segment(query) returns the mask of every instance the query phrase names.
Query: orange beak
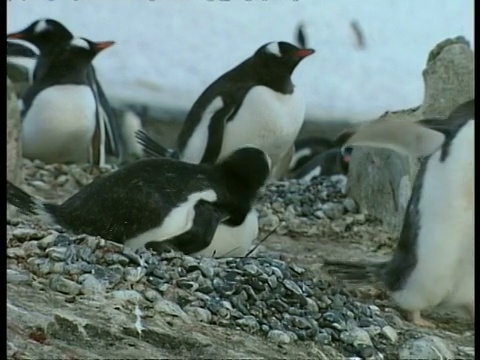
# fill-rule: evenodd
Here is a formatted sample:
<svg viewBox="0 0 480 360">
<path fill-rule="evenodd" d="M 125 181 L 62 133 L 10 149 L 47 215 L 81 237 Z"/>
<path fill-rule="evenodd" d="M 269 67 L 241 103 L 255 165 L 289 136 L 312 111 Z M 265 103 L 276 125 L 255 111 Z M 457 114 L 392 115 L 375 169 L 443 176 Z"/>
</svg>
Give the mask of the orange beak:
<svg viewBox="0 0 480 360">
<path fill-rule="evenodd" d="M 297 51 L 296 50 L 295 56 L 299 58 L 304 58 L 313 54 L 316 51 L 313 49 L 301 49 Z"/>
<path fill-rule="evenodd" d="M 99 52 L 105 49 L 110 47 L 116 43 L 113 41 L 105 41 L 103 42 L 96 42 L 94 46 L 94 49 L 98 52 Z"/>
<path fill-rule="evenodd" d="M 23 32 L 19 32 L 17 33 L 7 34 L 7 39 L 23 39 L 25 38 L 25 34 L 21 33 Z"/>
</svg>

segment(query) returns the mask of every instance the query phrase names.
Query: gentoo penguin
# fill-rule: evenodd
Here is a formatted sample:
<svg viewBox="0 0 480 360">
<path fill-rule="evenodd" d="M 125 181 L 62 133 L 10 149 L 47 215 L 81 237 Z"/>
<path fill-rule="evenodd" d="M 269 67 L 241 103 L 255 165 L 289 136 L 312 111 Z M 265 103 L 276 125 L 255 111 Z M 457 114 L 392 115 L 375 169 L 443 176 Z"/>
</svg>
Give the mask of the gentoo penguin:
<svg viewBox="0 0 480 360">
<path fill-rule="evenodd" d="M 256 147 L 246 146 L 237 150 L 216 164 L 192 164 L 166 158 L 143 159 L 130 163 L 103 177 L 99 177 L 60 205 L 49 203 L 33 197 L 7 181 L 7 201 L 27 214 L 42 216 L 44 220 L 55 223 L 76 234 L 88 234 L 124 244 L 135 249 L 143 246 L 160 252 L 166 245 L 175 247 L 188 254 L 198 254 L 222 256 L 231 252 L 237 253 L 249 248 L 257 231 L 257 217 L 252 207 L 258 191 L 268 178 L 271 161 L 266 153 Z"/>
<path fill-rule="evenodd" d="M 316 176 L 330 176 L 340 174 L 345 175 L 348 173 L 349 163 L 349 157 L 343 154 L 341 148 L 335 148 L 329 149 L 311 158 L 301 166 L 300 166 L 289 175 L 290 178 L 301 179 L 309 181 Z"/>
<path fill-rule="evenodd" d="M 354 133 L 354 129 L 348 129 L 343 131 L 333 140 L 318 136 L 311 136 L 295 140 L 295 152 L 291 160 L 289 167 L 290 178 L 301 178 L 321 175 L 347 174 L 352 149 L 347 149 L 341 150 L 344 144 Z"/>
<path fill-rule="evenodd" d="M 113 42 L 93 42 L 84 38 L 74 38 L 51 58 L 42 74 L 26 91 L 22 99 L 23 105 L 22 140 L 24 157 L 38 159 L 47 163 L 60 162 L 89 162 L 93 159 L 100 158 L 99 163 L 103 163 L 104 157 L 103 147 L 105 139 L 103 126 L 97 126 L 96 115 L 97 109 L 95 95 L 87 80 L 88 69 L 95 56 L 101 51 L 113 45 Z"/>
<path fill-rule="evenodd" d="M 48 67 L 48 64 L 58 51 L 69 43 L 74 37 L 72 33 L 61 23 L 53 19 L 39 19 L 21 31 L 13 33 L 7 35 L 7 40 L 12 39 L 25 41 L 33 45 L 39 50 L 40 54 L 37 58 L 33 72 L 32 81 L 41 77 Z M 122 141 L 119 126 L 116 120 L 114 112 L 98 80 L 93 65 L 89 65 L 87 73 L 87 82 L 94 92 L 96 105 L 96 110 L 95 114 L 98 128 L 105 127 L 105 154 L 118 160 L 122 159 L 123 152 Z M 94 160 L 94 164 L 100 164 L 101 160 L 99 155 Z M 132 133 L 129 137 L 133 137 Z"/>
<path fill-rule="evenodd" d="M 263 149 L 272 159 L 272 178 L 279 178 L 289 163 L 294 141 L 303 123 L 305 110 L 305 104 L 295 91 L 291 78 L 292 72 L 303 59 L 313 54 L 314 50 L 301 48 L 286 42 L 271 42 L 262 46 L 250 57 L 220 77 L 210 85 L 206 89 L 195 102 L 187 115 L 177 139 L 177 146 L 180 160 L 192 163 L 214 163 L 226 157 L 233 151 L 248 143 Z"/>
<path fill-rule="evenodd" d="M 413 187 L 398 244 L 390 261 L 377 264 L 370 268 L 376 275 L 380 277 L 391 292 L 393 300 L 407 312 L 409 320 L 421 326 L 434 326 L 421 317 L 421 311 L 440 305 L 453 305 L 465 307 L 474 318 L 474 118 L 474 99 L 458 106 L 447 119 L 432 119 L 416 122 L 394 121 L 379 121 L 362 128 L 346 142 L 346 146 L 362 145 L 366 146 L 385 147 L 423 157 Z M 355 278 L 363 273 L 357 263 L 354 273 Z"/>
</svg>

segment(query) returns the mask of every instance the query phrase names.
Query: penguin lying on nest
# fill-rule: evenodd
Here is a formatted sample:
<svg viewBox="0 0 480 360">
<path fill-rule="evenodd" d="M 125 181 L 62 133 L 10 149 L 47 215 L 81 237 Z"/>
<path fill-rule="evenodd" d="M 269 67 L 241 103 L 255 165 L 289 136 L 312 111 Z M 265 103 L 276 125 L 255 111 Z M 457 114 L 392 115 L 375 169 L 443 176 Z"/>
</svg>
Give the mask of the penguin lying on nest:
<svg viewBox="0 0 480 360">
<path fill-rule="evenodd" d="M 59 225 L 72 233 L 99 236 L 135 249 L 145 247 L 159 252 L 173 248 L 188 254 L 220 257 L 225 256 L 245 256 L 258 232 L 258 217 L 252 206 L 258 191 L 263 186 L 269 174 L 271 161 L 264 152 L 254 147 L 242 147 L 215 165 L 188 163 L 166 158 L 144 159 L 128 164 L 105 176 L 96 179 L 59 205 L 34 198 L 7 180 L 7 201 L 25 214 L 41 216 L 44 221 Z"/>
<path fill-rule="evenodd" d="M 360 145 L 388 148 L 418 156 L 423 158 L 414 183 L 399 240 L 391 260 L 375 264 L 365 264 L 325 261 L 327 267 L 333 265 L 338 276 L 357 280 L 372 277 L 382 280 L 394 300 L 408 315 L 409 320 L 420 326 L 435 326 L 422 318 L 421 311 L 440 305 L 451 305 L 460 306 L 467 310 L 474 320 L 474 116 L 474 99 L 458 106 L 447 119 L 437 119 L 408 122 L 395 120 L 374 122 L 361 128 L 345 143 L 345 147 Z"/>
</svg>

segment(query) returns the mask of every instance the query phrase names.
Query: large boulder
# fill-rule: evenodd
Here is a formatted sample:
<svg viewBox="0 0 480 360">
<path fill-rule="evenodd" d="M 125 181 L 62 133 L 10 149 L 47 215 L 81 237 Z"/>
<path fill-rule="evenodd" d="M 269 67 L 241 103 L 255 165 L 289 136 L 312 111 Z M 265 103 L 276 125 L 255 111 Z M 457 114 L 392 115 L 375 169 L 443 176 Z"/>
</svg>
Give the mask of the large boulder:
<svg viewBox="0 0 480 360">
<path fill-rule="evenodd" d="M 418 167 L 417 159 L 386 149 L 362 147 L 356 147 L 352 155 L 349 171 L 348 194 L 357 201 L 362 211 L 382 220 L 386 228 L 396 235 L 401 230 L 404 215 Z M 388 112 L 379 118 L 393 118 L 405 121 L 415 121 L 422 118 L 445 117 L 458 105 L 474 97 L 474 54 L 467 40 L 461 37 L 441 41 L 429 54 L 426 67 L 423 72 L 425 88 L 423 104 L 415 108 L 393 112 Z"/>
<path fill-rule="evenodd" d="M 7 76 L 7 179 L 18 185 L 22 180 L 21 165 L 22 157 L 21 134 L 21 123 L 17 97 L 15 92 L 15 88 L 12 82 L 11 82 Z"/>
</svg>

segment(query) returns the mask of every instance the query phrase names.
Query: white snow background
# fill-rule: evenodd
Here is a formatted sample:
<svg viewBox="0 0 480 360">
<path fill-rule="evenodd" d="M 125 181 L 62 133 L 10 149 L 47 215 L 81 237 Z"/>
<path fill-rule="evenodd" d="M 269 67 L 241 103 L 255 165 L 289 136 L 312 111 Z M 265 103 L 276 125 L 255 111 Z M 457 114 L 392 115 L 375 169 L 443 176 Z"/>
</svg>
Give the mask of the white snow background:
<svg viewBox="0 0 480 360">
<path fill-rule="evenodd" d="M 98 75 L 108 95 L 114 103 L 125 102 L 188 110 L 204 88 L 222 74 L 253 54 L 258 47 L 269 41 L 294 41 L 294 31 L 299 22 L 304 22 L 309 46 L 315 49 L 316 53 L 302 62 L 294 72 L 293 81 L 306 98 L 308 118 L 363 120 L 373 118 L 388 110 L 395 110 L 419 105 L 423 98 L 423 82 L 421 73 L 425 66 L 428 53 L 437 43 L 448 37 L 465 36 L 473 45 L 474 23 L 474 0 L 232 0 L 228 1 L 214 0 L 10 0 L 7 4 L 7 32 L 18 31 L 39 18 L 49 17 L 61 21 L 75 34 L 95 41 L 113 40 L 117 43 L 94 60 Z M 355 20 L 359 23 L 366 41 L 366 49 L 358 49 L 350 22 Z"/>
</svg>

